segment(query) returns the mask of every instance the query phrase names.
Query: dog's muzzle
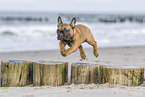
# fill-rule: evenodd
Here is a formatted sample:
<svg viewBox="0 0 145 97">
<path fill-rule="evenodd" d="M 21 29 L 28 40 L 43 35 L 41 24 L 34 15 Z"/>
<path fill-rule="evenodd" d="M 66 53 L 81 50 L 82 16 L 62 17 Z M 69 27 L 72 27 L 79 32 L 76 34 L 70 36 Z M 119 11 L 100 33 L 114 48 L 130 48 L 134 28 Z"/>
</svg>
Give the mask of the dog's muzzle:
<svg viewBox="0 0 145 97">
<path fill-rule="evenodd" d="M 65 30 L 61 31 L 57 29 L 57 39 L 62 41 L 62 42 L 66 43 L 70 45 L 72 45 L 73 39 L 70 34 L 70 32 L 69 34 L 70 30 L 63 29 Z"/>
<path fill-rule="evenodd" d="M 70 40 L 71 37 L 69 32 L 71 31 L 69 30 L 67 30 L 65 29 L 61 31 L 57 29 L 57 39 L 60 40 Z"/>
</svg>

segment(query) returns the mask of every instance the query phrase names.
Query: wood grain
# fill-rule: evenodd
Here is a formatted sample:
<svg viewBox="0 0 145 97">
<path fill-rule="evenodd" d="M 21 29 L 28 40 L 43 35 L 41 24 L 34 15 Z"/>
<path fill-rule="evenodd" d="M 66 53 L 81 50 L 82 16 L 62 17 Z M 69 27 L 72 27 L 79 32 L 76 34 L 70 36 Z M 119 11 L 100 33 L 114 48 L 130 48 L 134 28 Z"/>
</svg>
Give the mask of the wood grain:
<svg viewBox="0 0 145 97">
<path fill-rule="evenodd" d="M 34 62 L 33 67 L 33 85 L 36 86 L 46 86 L 44 85 L 51 86 L 59 86 L 63 85 L 67 82 L 68 78 L 68 63 L 64 62 L 60 62 L 48 61 L 41 61 L 37 62 Z"/>
<path fill-rule="evenodd" d="M 1 61 L 1 86 L 4 87 L 19 87 L 29 85 L 33 83 L 33 71 L 32 66 L 33 68 L 33 63 L 31 62 L 20 60 L 8 60 L 6 61 Z"/>
</svg>

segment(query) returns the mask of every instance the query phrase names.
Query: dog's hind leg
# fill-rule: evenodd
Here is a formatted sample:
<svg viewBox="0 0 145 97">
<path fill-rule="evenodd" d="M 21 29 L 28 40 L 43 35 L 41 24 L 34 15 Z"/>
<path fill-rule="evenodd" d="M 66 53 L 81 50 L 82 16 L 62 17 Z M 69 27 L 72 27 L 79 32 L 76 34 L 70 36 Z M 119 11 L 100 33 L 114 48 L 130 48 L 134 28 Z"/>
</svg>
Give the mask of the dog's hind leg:
<svg viewBox="0 0 145 97">
<path fill-rule="evenodd" d="M 95 56 L 98 57 L 98 54 L 97 43 L 92 35 L 88 38 L 87 38 L 86 42 L 94 47 L 93 48 L 94 52 L 93 50 Z"/>
<path fill-rule="evenodd" d="M 80 45 L 79 48 L 81 58 L 84 59 L 86 58 L 85 52 L 84 51 L 82 45 Z"/>
</svg>

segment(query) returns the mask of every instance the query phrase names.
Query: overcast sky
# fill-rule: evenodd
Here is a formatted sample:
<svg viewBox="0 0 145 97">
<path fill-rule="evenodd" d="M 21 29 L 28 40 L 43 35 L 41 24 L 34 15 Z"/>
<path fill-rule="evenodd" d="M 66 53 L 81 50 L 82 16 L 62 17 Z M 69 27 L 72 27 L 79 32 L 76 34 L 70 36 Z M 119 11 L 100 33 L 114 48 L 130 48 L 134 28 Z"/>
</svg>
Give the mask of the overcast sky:
<svg viewBox="0 0 145 97">
<path fill-rule="evenodd" d="M 136 12 L 145 13 L 145 0 L 0 0 L 0 11 L 50 11 L 54 12 L 55 11 L 59 12 L 70 11 L 78 11 L 95 12 L 134 12 L 132 13 Z"/>
</svg>

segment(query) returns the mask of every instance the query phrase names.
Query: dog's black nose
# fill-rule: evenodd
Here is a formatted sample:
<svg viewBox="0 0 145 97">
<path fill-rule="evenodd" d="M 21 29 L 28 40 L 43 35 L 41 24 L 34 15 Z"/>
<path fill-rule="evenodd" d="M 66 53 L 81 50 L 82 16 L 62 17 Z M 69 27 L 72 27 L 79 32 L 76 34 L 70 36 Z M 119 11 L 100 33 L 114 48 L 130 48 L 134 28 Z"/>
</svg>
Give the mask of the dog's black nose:
<svg viewBox="0 0 145 97">
<path fill-rule="evenodd" d="M 58 28 L 57 30 L 57 34 L 61 33 L 60 32 Z"/>
</svg>

